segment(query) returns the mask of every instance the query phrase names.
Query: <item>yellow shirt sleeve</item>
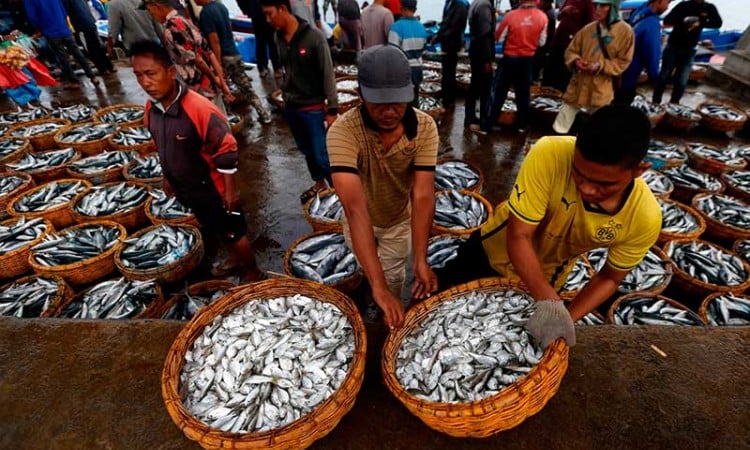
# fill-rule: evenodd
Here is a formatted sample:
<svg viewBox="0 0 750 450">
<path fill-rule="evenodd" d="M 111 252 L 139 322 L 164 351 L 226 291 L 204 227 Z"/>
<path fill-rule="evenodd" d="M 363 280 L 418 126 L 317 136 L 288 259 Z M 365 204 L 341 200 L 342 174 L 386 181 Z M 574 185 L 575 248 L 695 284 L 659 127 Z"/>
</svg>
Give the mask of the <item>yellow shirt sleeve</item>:
<svg viewBox="0 0 750 450">
<path fill-rule="evenodd" d="M 628 271 L 639 265 L 651 247 L 655 244 L 662 226 L 662 220 L 660 207 L 649 191 L 643 195 L 638 208 L 632 215 L 631 231 L 626 239 L 617 242 L 610 246 L 607 261 L 612 268 L 622 271 Z"/>
<path fill-rule="evenodd" d="M 439 140 L 438 136 L 437 127 L 434 120 L 426 114 L 417 111 L 419 119 L 417 137 L 413 140 L 417 148 L 414 160 L 414 166 L 418 169 L 427 169 L 432 170 L 436 165 Z"/>
</svg>

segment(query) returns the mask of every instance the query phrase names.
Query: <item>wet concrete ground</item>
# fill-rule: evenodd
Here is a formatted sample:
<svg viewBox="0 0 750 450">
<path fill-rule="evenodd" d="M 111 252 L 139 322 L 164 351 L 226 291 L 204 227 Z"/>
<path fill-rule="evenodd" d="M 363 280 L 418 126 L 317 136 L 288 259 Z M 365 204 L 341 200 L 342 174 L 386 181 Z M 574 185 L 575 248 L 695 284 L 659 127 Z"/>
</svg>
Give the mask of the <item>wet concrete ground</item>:
<svg viewBox="0 0 750 450">
<path fill-rule="evenodd" d="M 513 430 L 485 440 L 454 439 L 430 430 L 403 408 L 379 381 L 379 354 L 383 330 L 377 326 L 369 328 L 370 348 L 366 382 L 353 411 L 344 418 L 338 428 L 315 446 L 322 449 L 399 448 L 647 448 L 651 447 L 714 448 L 750 448 L 750 393 L 747 382 L 750 329 L 660 329 L 605 327 L 578 329 L 579 345 L 571 351 L 570 367 L 559 393 L 540 414 Z M 165 321 L 81 322 L 1 318 L 0 329 L 0 448 L 18 449 L 49 448 L 79 449 L 84 448 L 149 449 L 195 448 L 170 421 L 161 401 L 159 377 L 164 358 L 181 325 Z M 281 116 L 276 115 L 273 126 L 251 125 L 240 136 L 240 185 L 244 207 L 262 269 L 280 271 L 283 252 L 292 241 L 312 230 L 304 220 L 297 196 L 311 184 L 303 161 Z M 463 130 L 463 108 L 459 105 L 453 117 L 447 116 L 440 125 L 441 156 L 463 158 L 482 168 L 485 178 L 484 195 L 495 204 L 506 197 L 523 156 L 525 136 L 506 131 L 484 138 Z M 119 74 L 107 76 L 105 85 L 95 90 L 87 81 L 82 91 L 47 90 L 41 101 L 83 102 L 102 107 L 124 102 L 143 103 L 146 98 L 127 67 L 121 64 Z M 684 138 L 723 144 L 729 140 L 697 129 Z M 716 97 L 724 94 L 703 86 L 700 93 L 690 92 L 684 102 L 696 106 L 708 93 Z M 273 90 L 272 82 L 259 83 L 253 71 L 261 97 Z M 653 342 L 668 354 L 663 359 L 648 348 Z M 550 132 L 539 128 L 528 137 L 535 138 Z"/>
</svg>

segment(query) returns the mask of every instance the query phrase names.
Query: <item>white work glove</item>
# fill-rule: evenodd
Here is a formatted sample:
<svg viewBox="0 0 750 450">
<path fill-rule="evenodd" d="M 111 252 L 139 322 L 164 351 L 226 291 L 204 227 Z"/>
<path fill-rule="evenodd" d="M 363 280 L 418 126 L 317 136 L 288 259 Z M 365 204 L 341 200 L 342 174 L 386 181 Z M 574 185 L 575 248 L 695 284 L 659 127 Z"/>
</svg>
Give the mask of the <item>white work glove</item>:
<svg viewBox="0 0 750 450">
<path fill-rule="evenodd" d="M 575 330 L 573 321 L 563 302 L 559 300 L 541 300 L 536 302 L 536 309 L 527 322 L 526 327 L 537 343 L 538 343 L 544 348 L 560 337 L 564 338 L 570 347 L 576 344 Z"/>
</svg>

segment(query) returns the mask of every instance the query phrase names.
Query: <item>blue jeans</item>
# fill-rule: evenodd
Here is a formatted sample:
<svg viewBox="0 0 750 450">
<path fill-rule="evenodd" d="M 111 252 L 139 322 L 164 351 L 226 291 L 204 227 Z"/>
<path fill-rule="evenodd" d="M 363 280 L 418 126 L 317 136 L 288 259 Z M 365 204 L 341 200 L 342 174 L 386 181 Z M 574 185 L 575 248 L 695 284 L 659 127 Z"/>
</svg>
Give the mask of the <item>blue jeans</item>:
<svg viewBox="0 0 750 450">
<path fill-rule="evenodd" d="M 521 129 L 527 126 L 530 104 L 530 88 L 532 80 L 534 57 L 516 57 L 504 56 L 501 60 L 495 74 L 489 110 L 481 124 L 481 128 L 489 132 L 497 121 L 511 84 L 514 85 L 516 109 L 516 126 Z"/>
<path fill-rule="evenodd" d="M 323 109 L 308 111 L 300 111 L 294 108 L 286 107 L 284 111 L 284 116 L 290 127 L 296 144 L 298 148 L 305 156 L 308 169 L 313 180 L 318 181 L 325 178 L 332 187 L 331 175 L 326 143 L 325 114 Z"/>
<path fill-rule="evenodd" d="M 683 95 L 692 67 L 693 59 L 696 52 L 695 48 L 681 48 L 672 46 L 668 43 L 665 47 L 663 53 L 661 67 L 657 84 L 654 90 L 652 100 L 655 103 L 661 103 L 664 90 L 673 70 L 675 71 L 670 102 L 674 103 L 678 103 Z"/>
</svg>

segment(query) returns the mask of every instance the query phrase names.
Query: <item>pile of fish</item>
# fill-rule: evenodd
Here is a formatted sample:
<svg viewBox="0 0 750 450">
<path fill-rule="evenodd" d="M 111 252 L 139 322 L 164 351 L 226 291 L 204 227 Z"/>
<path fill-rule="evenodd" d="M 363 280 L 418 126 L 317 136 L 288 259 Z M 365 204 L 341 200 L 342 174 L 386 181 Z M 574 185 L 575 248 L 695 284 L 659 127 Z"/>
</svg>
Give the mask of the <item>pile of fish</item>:
<svg viewBox="0 0 750 450">
<path fill-rule="evenodd" d="M 704 158 L 714 160 L 729 165 L 745 165 L 745 158 L 740 154 L 741 150 L 739 148 L 727 149 L 719 149 L 715 147 L 699 143 L 689 143 L 688 146 L 691 152 L 694 154 Z"/>
<path fill-rule="evenodd" d="M 649 251 L 639 265 L 628 273 L 619 285 L 619 289 L 624 292 L 628 292 L 646 291 L 661 286 L 666 286 L 671 281 L 672 271 L 669 262 L 664 260 L 658 255 L 652 251 Z"/>
<path fill-rule="evenodd" d="M 65 126 L 63 123 L 57 122 L 44 122 L 42 123 L 33 124 L 16 128 L 10 132 L 10 136 L 20 138 L 27 138 L 54 132 Z"/>
<path fill-rule="evenodd" d="M 202 307 L 212 303 L 226 294 L 225 290 L 218 290 L 201 294 L 191 295 L 187 289 L 181 294 L 184 298 L 177 301 L 161 316 L 161 319 L 170 320 L 179 320 L 181 321 L 190 320 L 198 311 Z"/>
<path fill-rule="evenodd" d="M 743 240 L 738 243 L 736 247 L 737 254 L 746 261 L 750 263 L 750 239 L 746 240 Z"/>
<path fill-rule="evenodd" d="M 64 107 L 60 107 L 52 111 L 51 116 L 57 118 L 67 119 L 72 123 L 83 122 L 91 119 L 95 112 L 94 108 L 90 106 L 82 104 L 75 105 Z"/>
<path fill-rule="evenodd" d="M 73 143 L 82 143 L 94 141 L 106 138 L 113 134 L 115 130 L 115 126 L 108 123 L 86 123 L 86 124 L 74 127 L 60 134 L 58 141 L 68 144 Z"/>
<path fill-rule="evenodd" d="M 27 221 L 24 216 L 22 216 L 12 224 L 4 225 L 0 225 L 0 256 L 7 254 L 28 245 L 48 230 L 42 218 L 35 218 Z"/>
<path fill-rule="evenodd" d="M 344 91 L 338 91 L 337 94 L 337 99 L 339 104 L 346 104 L 351 102 L 355 102 L 360 100 L 359 96 L 356 95 L 352 93 Z"/>
<path fill-rule="evenodd" d="M 127 171 L 128 175 L 138 179 L 147 180 L 157 178 L 161 178 L 163 174 L 158 154 L 154 154 L 144 158 L 137 156 L 133 158 L 134 163 L 128 166 Z"/>
<path fill-rule="evenodd" d="M 424 96 L 419 96 L 418 101 L 418 109 L 422 111 L 431 111 L 442 108 L 442 103 L 440 99 L 436 97 Z"/>
<path fill-rule="evenodd" d="M 433 95 L 441 91 L 441 86 L 439 82 L 426 82 L 420 84 L 420 92 L 429 95 Z"/>
<path fill-rule="evenodd" d="M 456 190 L 443 191 L 436 196 L 434 219 L 435 224 L 446 228 L 458 230 L 475 228 L 479 226 L 487 220 L 489 214 L 483 203 L 472 195 L 464 194 Z"/>
<path fill-rule="evenodd" d="M 300 295 L 251 301 L 223 316 L 217 316 L 196 339 L 185 355 L 185 362 L 180 377 L 183 406 L 196 418 L 212 428 L 239 433 L 268 431 L 287 425 L 309 414 L 321 403 L 333 395 L 346 378 L 355 348 L 354 334 L 348 318 L 334 305 Z"/>
<path fill-rule="evenodd" d="M 666 325 L 670 326 L 674 325 L 697 326 L 703 325 L 702 320 L 694 313 L 688 309 L 678 308 L 662 300 L 651 297 L 643 297 L 629 299 L 620 303 L 618 308 L 614 312 L 614 322 L 618 325 Z"/>
<path fill-rule="evenodd" d="M 231 113 L 227 115 L 227 120 L 230 125 L 230 126 L 234 126 L 240 123 L 241 119 L 240 115 L 235 114 Z"/>
<path fill-rule="evenodd" d="M 319 192 L 313 199 L 307 212 L 314 218 L 321 221 L 332 222 L 338 222 L 342 219 L 344 211 L 343 207 L 337 194 L 334 192 L 328 195 L 321 197 Z"/>
<path fill-rule="evenodd" d="M 335 74 L 342 76 L 358 76 L 358 66 L 353 64 L 344 64 L 335 67 Z"/>
<path fill-rule="evenodd" d="M 327 233 L 311 237 L 301 242 L 292 249 L 289 265 L 292 273 L 297 277 L 328 285 L 336 283 L 352 275 L 360 269 L 353 253 L 346 244 L 343 234 L 337 233 Z"/>
<path fill-rule="evenodd" d="M 731 226 L 750 230 L 750 206 L 740 201 L 728 196 L 712 194 L 701 198 L 696 202 L 696 207 L 703 212 L 709 217 Z"/>
<path fill-rule="evenodd" d="M 70 164 L 69 169 L 74 172 L 85 175 L 92 175 L 116 168 L 122 168 L 132 160 L 134 156 L 131 152 L 121 151 L 110 151 L 80 159 Z"/>
<path fill-rule="evenodd" d="M 427 250 L 427 262 L 432 269 L 442 268 L 450 261 L 457 257 L 458 251 L 464 240 L 450 235 L 443 235 L 430 239 Z"/>
<path fill-rule="evenodd" d="M 640 110 L 644 113 L 649 117 L 658 116 L 664 112 L 664 108 L 662 105 L 649 102 L 646 98 L 641 95 L 636 95 L 631 105 L 632 106 Z"/>
<path fill-rule="evenodd" d="M 663 174 L 670 178 L 674 184 L 685 186 L 694 189 L 711 192 L 719 191 L 722 187 L 721 181 L 712 176 L 698 171 L 686 165 L 683 165 L 678 167 L 674 167 L 664 170 Z"/>
<path fill-rule="evenodd" d="M 568 275 L 568 277 L 560 290 L 560 293 L 567 293 L 580 291 L 591 279 L 590 265 L 585 259 L 578 257 L 576 260 Z"/>
<path fill-rule="evenodd" d="M 94 224 L 78 228 L 63 230 L 57 233 L 48 233 L 41 243 L 32 247 L 32 258 L 39 264 L 49 267 L 69 264 L 82 261 L 99 255 L 114 246 L 122 237 L 118 228 Z"/>
<path fill-rule="evenodd" d="M 149 210 L 151 215 L 157 218 L 165 220 L 181 219 L 192 215 L 192 211 L 177 200 L 176 197 L 170 197 L 163 191 L 159 189 L 153 189 L 149 194 L 153 199 L 150 204 Z"/>
<path fill-rule="evenodd" d="M 145 281 L 129 280 L 123 277 L 122 278 L 104 281 L 86 291 L 83 296 L 67 305 L 60 313 L 60 317 L 79 319 L 123 319 L 132 318 L 142 313 L 151 302 L 157 298 L 158 292 L 154 281 Z"/>
<path fill-rule="evenodd" d="M 440 71 L 439 70 L 427 69 L 423 69 L 423 82 L 438 82 L 441 80 L 442 76 Z"/>
<path fill-rule="evenodd" d="M 711 244 L 695 241 L 689 242 L 674 242 L 668 248 L 668 255 L 678 268 L 692 277 L 707 283 L 722 286 L 739 286 L 748 279 L 748 274 L 742 262 L 737 256 Z"/>
<path fill-rule="evenodd" d="M 736 189 L 743 191 L 748 194 L 750 194 L 750 171 L 732 171 L 724 174 L 726 181 L 732 185 Z"/>
<path fill-rule="evenodd" d="M 43 118 L 48 115 L 48 111 L 43 108 L 34 108 L 34 109 L 22 111 L 12 112 L 0 114 L 0 123 L 7 124 L 11 125 L 21 123 Z"/>
<path fill-rule="evenodd" d="M 139 120 L 144 117 L 144 108 L 140 107 L 122 107 L 103 114 L 99 117 L 99 121 L 111 124 L 120 124 L 127 123 Z"/>
<path fill-rule="evenodd" d="M 672 233 L 689 233 L 698 230 L 700 226 L 697 218 L 687 210 L 674 203 L 659 201 L 662 215 L 662 231 Z"/>
<path fill-rule="evenodd" d="M 667 162 L 666 161 L 678 160 L 683 164 L 687 159 L 687 155 L 678 144 L 665 142 L 660 140 L 651 140 L 647 152 L 647 159 Z"/>
<path fill-rule="evenodd" d="M 131 128 L 123 128 L 115 133 L 112 140 L 115 144 L 123 146 L 133 146 L 149 142 L 152 140 L 152 136 L 148 128 L 142 127 L 135 127 Z"/>
<path fill-rule="evenodd" d="M 23 184 L 25 180 L 21 177 L 13 175 L 7 175 L 3 176 L 0 176 L 0 197 L 11 193 Z"/>
<path fill-rule="evenodd" d="M 80 193 L 87 189 L 86 185 L 80 181 L 54 181 L 44 185 L 43 187 L 31 193 L 24 194 L 20 199 L 15 202 L 14 207 L 15 211 L 23 213 L 44 211 L 49 209 L 69 202 Z"/>
<path fill-rule="evenodd" d="M 336 90 L 344 90 L 355 91 L 358 89 L 359 85 L 358 81 L 355 79 L 342 79 L 336 81 Z"/>
<path fill-rule="evenodd" d="M 708 321 L 709 325 L 720 326 L 746 326 L 750 325 L 750 298 L 737 296 L 731 293 L 727 293 L 712 300 L 708 306 L 707 313 Z"/>
<path fill-rule="evenodd" d="M 600 248 L 594 249 L 586 253 L 586 258 L 593 269 L 597 273 L 602 270 L 606 262 L 608 255 L 608 249 L 604 247 Z"/>
<path fill-rule="evenodd" d="M 468 163 L 458 160 L 454 161 L 448 161 L 437 165 L 435 169 L 435 189 L 438 190 L 472 189 L 480 182 L 480 174 L 475 171 Z"/>
<path fill-rule="evenodd" d="M 701 116 L 694 110 L 690 108 L 677 104 L 673 103 L 669 103 L 664 106 L 667 114 L 681 118 L 693 121 L 697 121 L 701 119 Z"/>
<path fill-rule="evenodd" d="M 733 108 L 731 108 L 721 104 L 715 104 L 707 103 L 700 106 L 699 112 L 704 115 L 731 121 L 738 121 L 745 120 L 746 117 L 741 113 Z"/>
<path fill-rule="evenodd" d="M 0 159 L 4 158 L 10 155 L 18 150 L 26 144 L 26 141 L 22 139 L 0 139 Z"/>
<path fill-rule="evenodd" d="M 504 112 L 515 112 L 517 111 L 517 107 L 514 99 L 506 99 L 504 103 L 503 104 L 501 111 Z"/>
<path fill-rule="evenodd" d="M 78 213 L 90 217 L 107 216 L 126 211 L 139 206 L 148 198 L 148 191 L 145 187 L 135 184 L 123 183 L 101 186 L 94 186 L 75 203 L 74 210 Z"/>
<path fill-rule="evenodd" d="M 652 193 L 657 196 L 669 194 L 673 189 L 673 185 L 670 179 L 664 175 L 654 170 L 646 170 L 641 176 L 647 184 Z"/>
<path fill-rule="evenodd" d="M 59 285 L 53 280 L 39 276 L 21 283 L 15 282 L 5 287 L 0 293 L 0 315 L 5 316 L 12 316 L 20 318 L 38 317 L 44 312 L 50 308 L 51 302 L 55 299 Z"/>
<path fill-rule="evenodd" d="M 544 111 L 553 112 L 558 112 L 562 105 L 562 100 L 558 98 L 540 95 L 541 96 L 534 96 L 530 101 L 530 107 L 536 109 Z"/>
<path fill-rule="evenodd" d="M 138 270 L 146 270 L 169 265 L 178 261 L 188 254 L 196 243 L 196 236 L 186 228 L 162 224 L 137 237 L 123 241 L 123 248 L 120 254 L 121 263 L 126 267 Z"/>
<path fill-rule="evenodd" d="M 592 312 L 588 314 L 580 319 L 574 324 L 578 325 L 603 325 L 604 321 L 598 316 Z"/>
<path fill-rule="evenodd" d="M 469 72 L 457 72 L 456 75 L 456 81 L 460 83 L 462 83 L 466 85 L 470 85 L 471 81 L 471 73 Z"/>
<path fill-rule="evenodd" d="M 13 163 L 6 164 L 7 167 L 13 170 L 21 172 L 38 172 L 62 166 L 69 162 L 75 157 L 76 153 L 72 148 L 63 149 L 37 153 L 27 153 L 19 160 Z"/>
<path fill-rule="evenodd" d="M 538 364 L 543 355 L 543 349 L 533 343 L 524 326 L 533 309 L 533 301 L 527 294 L 512 290 L 492 293 L 471 292 L 444 302 L 431 311 L 426 318 L 405 337 L 401 343 L 395 363 L 395 375 L 407 392 L 421 399 L 433 402 L 458 403 L 477 401 L 497 394 L 506 387 L 515 383 Z"/>
</svg>

